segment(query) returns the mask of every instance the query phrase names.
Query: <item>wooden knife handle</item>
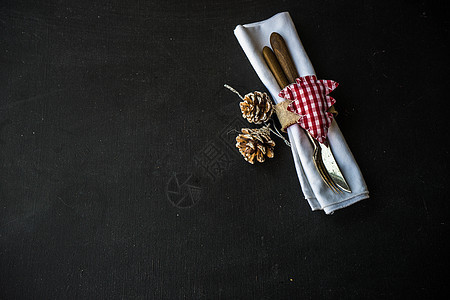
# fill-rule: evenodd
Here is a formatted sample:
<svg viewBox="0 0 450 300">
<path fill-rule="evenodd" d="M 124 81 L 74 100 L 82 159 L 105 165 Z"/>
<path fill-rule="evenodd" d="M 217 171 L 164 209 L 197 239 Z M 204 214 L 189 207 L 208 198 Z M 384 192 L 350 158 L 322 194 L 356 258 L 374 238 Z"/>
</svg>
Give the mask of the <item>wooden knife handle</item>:
<svg viewBox="0 0 450 300">
<path fill-rule="evenodd" d="M 299 76 L 292 59 L 283 37 L 279 33 L 273 32 L 270 37 L 270 43 L 275 55 L 279 62 L 289 82 L 290 83 L 294 83 L 296 78 L 300 77 Z"/>
<path fill-rule="evenodd" d="M 268 47 L 267 46 L 263 48 L 263 56 L 265 60 L 276 80 L 281 89 L 289 85 L 289 82 L 284 73 L 275 55 L 272 50 Z"/>
</svg>

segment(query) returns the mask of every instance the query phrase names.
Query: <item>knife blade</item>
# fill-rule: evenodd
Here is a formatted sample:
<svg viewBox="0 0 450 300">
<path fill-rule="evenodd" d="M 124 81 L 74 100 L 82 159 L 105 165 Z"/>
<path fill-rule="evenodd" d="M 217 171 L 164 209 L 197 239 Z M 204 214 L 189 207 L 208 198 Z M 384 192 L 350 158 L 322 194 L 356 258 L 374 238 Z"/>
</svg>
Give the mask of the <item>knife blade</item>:
<svg viewBox="0 0 450 300">
<path fill-rule="evenodd" d="M 290 83 L 294 83 L 296 78 L 300 77 L 299 76 L 283 37 L 279 33 L 273 32 L 270 37 L 270 43 L 274 53 L 279 62 L 281 67 Z M 328 172 L 335 184 L 341 189 L 346 192 L 351 193 L 351 190 L 342 173 L 335 159 L 330 146 L 328 142 L 327 145 L 320 143 L 315 143 L 320 145 L 321 151 L 322 160 L 327 172 Z"/>
</svg>

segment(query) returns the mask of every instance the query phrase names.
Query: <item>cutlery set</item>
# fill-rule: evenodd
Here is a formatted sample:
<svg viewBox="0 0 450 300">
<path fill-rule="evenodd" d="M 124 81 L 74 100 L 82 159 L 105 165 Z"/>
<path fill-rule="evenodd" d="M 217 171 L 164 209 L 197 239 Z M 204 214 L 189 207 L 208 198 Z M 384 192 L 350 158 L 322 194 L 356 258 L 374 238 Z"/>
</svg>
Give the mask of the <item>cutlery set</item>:
<svg viewBox="0 0 450 300">
<path fill-rule="evenodd" d="M 281 89 L 295 82 L 299 76 L 283 37 L 274 31 L 270 37 L 271 48 L 265 46 L 262 51 L 264 59 Z M 313 147 L 313 153 L 312 158 L 315 166 L 322 179 L 329 188 L 335 193 L 342 193 L 344 192 L 351 193 L 351 190 L 340 169 L 335 159 L 330 146 L 328 142 L 321 143 L 311 135 L 309 131 L 305 130 L 306 134 L 311 142 Z M 329 111 L 333 112 L 335 107 L 331 107 Z M 291 101 L 286 99 L 285 101 Z"/>
</svg>

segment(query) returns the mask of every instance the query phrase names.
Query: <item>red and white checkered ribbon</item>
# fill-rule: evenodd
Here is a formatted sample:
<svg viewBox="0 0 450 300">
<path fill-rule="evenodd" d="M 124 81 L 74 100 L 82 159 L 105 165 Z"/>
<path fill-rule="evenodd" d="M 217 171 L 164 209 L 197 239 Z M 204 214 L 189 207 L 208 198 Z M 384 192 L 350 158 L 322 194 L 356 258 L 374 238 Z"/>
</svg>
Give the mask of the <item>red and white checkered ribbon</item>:
<svg viewBox="0 0 450 300">
<path fill-rule="evenodd" d="M 326 142 L 327 133 L 332 121 L 333 117 L 332 113 L 326 111 L 337 101 L 335 99 L 327 95 L 338 86 L 337 82 L 330 80 L 317 80 L 317 76 L 313 75 L 311 76 L 305 76 L 296 79 L 296 83 L 291 84 L 280 91 L 279 96 L 292 101 L 286 109 L 301 116 L 297 123 L 304 129 L 309 131 L 311 135 L 321 143 Z"/>
</svg>

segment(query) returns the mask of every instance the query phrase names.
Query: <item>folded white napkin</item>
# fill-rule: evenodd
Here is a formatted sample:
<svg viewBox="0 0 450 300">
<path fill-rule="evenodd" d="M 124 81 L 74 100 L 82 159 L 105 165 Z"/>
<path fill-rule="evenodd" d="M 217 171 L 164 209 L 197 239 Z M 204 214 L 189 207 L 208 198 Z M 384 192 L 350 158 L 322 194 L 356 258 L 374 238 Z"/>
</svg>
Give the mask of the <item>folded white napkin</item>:
<svg viewBox="0 0 450 300">
<path fill-rule="evenodd" d="M 303 193 L 313 210 L 324 210 L 325 214 L 330 214 L 337 210 L 369 197 L 368 189 L 358 166 L 336 122 L 333 120 L 328 132 L 328 139 L 335 158 L 345 178 L 353 193 L 336 194 L 325 184 L 316 169 L 312 159 L 313 149 L 311 144 L 303 129 L 296 123 L 288 128 L 288 133 L 296 169 Z M 272 96 L 277 104 L 285 99 L 277 97 L 280 89 L 274 77 L 266 64 L 262 55 L 263 46 L 270 46 L 270 36 L 272 32 L 278 32 L 284 39 L 300 76 L 315 75 L 313 67 L 303 47 L 291 18 L 288 12 L 282 12 L 264 21 L 245 25 L 238 25 L 234 31 L 235 35 L 257 74 Z M 334 79 L 332 78 L 318 78 L 322 79 Z"/>
</svg>

